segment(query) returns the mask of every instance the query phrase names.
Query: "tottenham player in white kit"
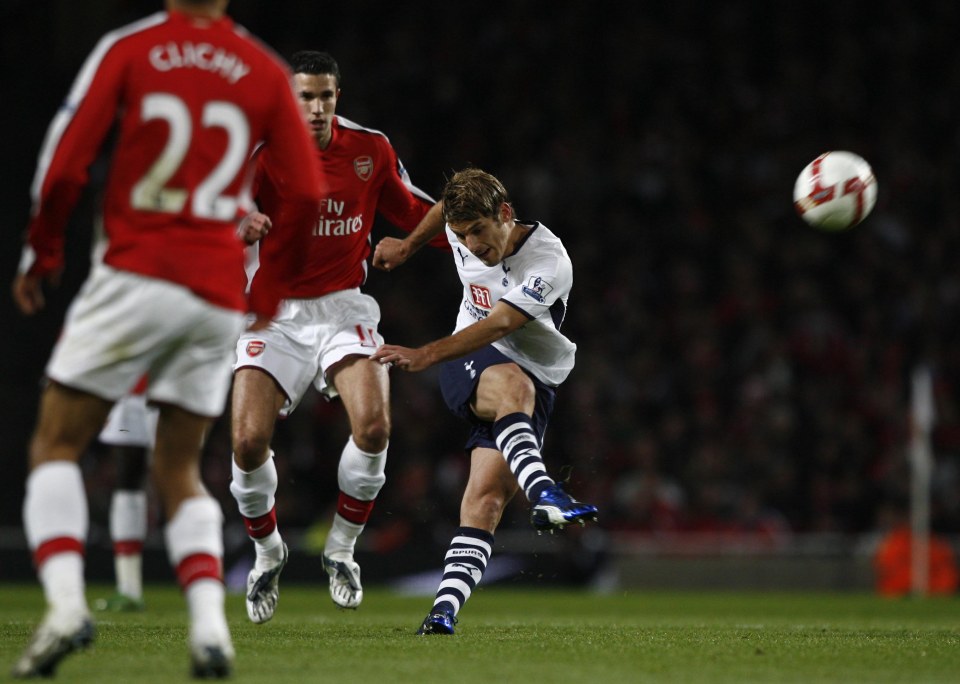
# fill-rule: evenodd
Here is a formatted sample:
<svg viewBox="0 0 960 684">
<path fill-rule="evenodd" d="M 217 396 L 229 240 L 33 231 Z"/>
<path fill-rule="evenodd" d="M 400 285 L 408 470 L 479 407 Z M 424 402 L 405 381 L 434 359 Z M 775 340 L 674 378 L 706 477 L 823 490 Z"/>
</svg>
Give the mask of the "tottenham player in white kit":
<svg viewBox="0 0 960 684">
<path fill-rule="evenodd" d="M 506 505 L 519 488 L 532 504 L 531 522 L 538 531 L 559 529 L 571 523 L 596 519 L 597 507 L 574 500 L 548 474 L 540 451 L 557 389 L 574 367 L 576 346 L 560 332 L 572 283 L 572 264 L 559 238 L 542 224 L 517 221 L 508 194 L 498 179 L 478 169 L 466 169 L 454 175 L 444 188 L 440 203 L 464 292 L 454 334 L 415 348 L 383 344 L 371 358 L 407 371 L 418 371 L 442 362 L 440 382 L 449 409 L 473 425 L 465 448 L 471 459 L 470 472 L 461 505 L 460 526 L 445 555 L 444 573 L 432 607 L 417 634 L 453 634 L 456 616 L 484 574 L 492 550 L 495 531 Z M 433 233 L 418 229 L 405 240 L 385 239 L 378 244 L 373 265 L 389 270 L 406 260 Z"/>
</svg>

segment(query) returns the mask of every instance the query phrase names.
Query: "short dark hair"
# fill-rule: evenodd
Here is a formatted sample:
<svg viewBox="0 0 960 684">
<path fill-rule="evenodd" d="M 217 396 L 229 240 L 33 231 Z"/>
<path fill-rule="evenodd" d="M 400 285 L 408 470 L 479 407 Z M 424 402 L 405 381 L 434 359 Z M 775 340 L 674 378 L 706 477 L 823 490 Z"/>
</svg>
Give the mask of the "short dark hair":
<svg viewBox="0 0 960 684">
<path fill-rule="evenodd" d="M 455 173 L 447 182 L 441 194 L 441 200 L 443 204 L 443 218 L 448 223 L 462 223 L 478 219 L 491 218 L 498 219 L 502 203 L 510 203 L 510 198 L 503 184 L 494 176 L 477 168 L 468 168 Z"/>
<path fill-rule="evenodd" d="M 292 55 L 290 61 L 291 70 L 295 74 L 308 74 L 312 75 L 327 74 L 333 75 L 339 88 L 341 82 L 341 75 L 339 67 L 335 59 L 328 52 L 308 50 L 301 50 Z"/>
<path fill-rule="evenodd" d="M 178 3 L 181 5 L 193 7 L 202 8 L 207 6 L 212 7 L 216 5 L 219 0 L 178 0 Z"/>
</svg>

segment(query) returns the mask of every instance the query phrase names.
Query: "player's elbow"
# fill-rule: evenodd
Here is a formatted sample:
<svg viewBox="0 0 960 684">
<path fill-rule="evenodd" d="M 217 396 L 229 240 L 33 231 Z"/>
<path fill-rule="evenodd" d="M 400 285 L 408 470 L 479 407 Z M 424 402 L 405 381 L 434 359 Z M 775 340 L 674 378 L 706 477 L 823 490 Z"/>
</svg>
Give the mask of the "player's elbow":
<svg viewBox="0 0 960 684">
<path fill-rule="evenodd" d="M 488 327 L 489 332 L 496 335 L 495 339 L 499 339 L 506 336 L 525 325 L 530 320 L 527 316 L 512 306 L 500 301 L 494 308 L 484 322 Z"/>
<path fill-rule="evenodd" d="M 490 337 L 491 342 L 501 339 L 521 327 L 524 321 L 520 321 L 504 316 L 492 316 L 487 318 L 487 332 Z"/>
</svg>

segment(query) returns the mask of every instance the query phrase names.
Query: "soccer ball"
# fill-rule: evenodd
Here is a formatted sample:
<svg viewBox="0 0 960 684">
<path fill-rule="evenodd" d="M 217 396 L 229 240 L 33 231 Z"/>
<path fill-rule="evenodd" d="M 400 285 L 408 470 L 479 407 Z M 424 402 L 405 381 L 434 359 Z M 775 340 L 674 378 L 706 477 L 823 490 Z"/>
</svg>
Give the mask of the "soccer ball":
<svg viewBox="0 0 960 684">
<path fill-rule="evenodd" d="M 862 157 L 847 151 L 830 151 L 822 154 L 805 167 L 796 180 L 793 197 L 795 210 L 805 222 L 817 228 L 829 231 L 845 230 L 859 224 L 873 209 L 877 196 L 877 182 L 870 166 Z"/>
</svg>

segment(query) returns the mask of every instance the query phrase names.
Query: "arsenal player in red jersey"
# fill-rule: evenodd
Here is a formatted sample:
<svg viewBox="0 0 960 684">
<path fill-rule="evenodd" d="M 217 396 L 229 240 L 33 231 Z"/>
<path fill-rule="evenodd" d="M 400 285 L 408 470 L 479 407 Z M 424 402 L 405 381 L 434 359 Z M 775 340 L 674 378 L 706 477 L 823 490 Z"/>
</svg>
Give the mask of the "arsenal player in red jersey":
<svg viewBox="0 0 960 684">
<path fill-rule="evenodd" d="M 368 359 L 383 341 L 378 329 L 380 310 L 376 300 L 360 291 L 366 277 L 375 212 L 409 232 L 421 224 L 433 226 L 432 235 L 441 232 L 442 214 L 431 198 L 413 185 L 386 136 L 334 114 L 340 94 L 340 70 L 330 54 L 305 50 L 292 56 L 295 89 L 313 137 L 313 152 L 323 169 L 327 185 L 305 254 L 294 253 L 270 233 L 259 242 L 259 268 L 250 284 L 252 301 L 272 292 L 286 279 L 291 295 L 281 303 L 277 316 L 264 328 L 246 332 L 238 341 L 232 400 L 233 479 L 231 488 L 256 549 L 256 562 L 248 577 L 247 608 L 249 619 L 260 624 L 273 617 L 278 598 L 278 579 L 289 554 L 277 526 L 275 507 L 277 473 L 270 444 L 277 416 L 291 413 L 312 385 L 328 398 L 341 397 L 349 419 L 352 433 L 342 452 L 338 467 L 339 500 L 323 555 L 333 601 L 343 608 L 357 608 L 363 597 L 359 567 L 354 560 L 355 543 L 367 521 L 385 479 L 384 470 L 391 427 L 387 368 Z M 281 161 L 267 145 L 259 157 L 254 192 L 260 209 L 276 227 L 284 202 L 277 191 L 284 179 L 299 172 Z M 307 266 L 293 269 L 291 259 Z"/>
<path fill-rule="evenodd" d="M 103 222 L 107 249 L 72 304 L 46 370 L 49 381 L 41 399 L 37 424 L 29 445 L 30 471 L 26 484 L 24 526 L 49 608 L 13 672 L 14 677 L 51 676 L 64 656 L 91 643 L 95 633 L 84 592 L 84 548 L 89 512 L 77 460 L 104 423 L 112 403 L 129 392 L 143 375 L 147 376 L 146 398 L 160 409 L 151 474 L 167 519 L 165 533 L 169 557 L 190 610 L 189 648 L 195 677 L 226 677 L 232 666 L 233 648 L 224 612 L 222 512 L 199 478 L 200 444 L 214 417 L 222 412 L 230 380 L 230 354 L 244 322 L 243 242 L 237 236 L 236 221 L 247 209 L 248 160 L 257 144 L 265 143 L 281 166 L 299 169 L 296 176 L 277 180 L 292 240 L 299 215 L 312 224 L 323 183 L 284 64 L 225 16 L 226 0 L 166 0 L 166 10 L 106 34 L 87 59 L 46 135 L 32 189 L 34 205 L 13 296 L 22 313 L 35 314 L 43 306 L 42 281 L 55 278 L 63 264 L 64 229 L 87 179 L 87 170 L 114 124 L 119 132 L 103 200 Z M 273 311 L 269 296 L 257 303 L 266 316 Z"/>
</svg>

